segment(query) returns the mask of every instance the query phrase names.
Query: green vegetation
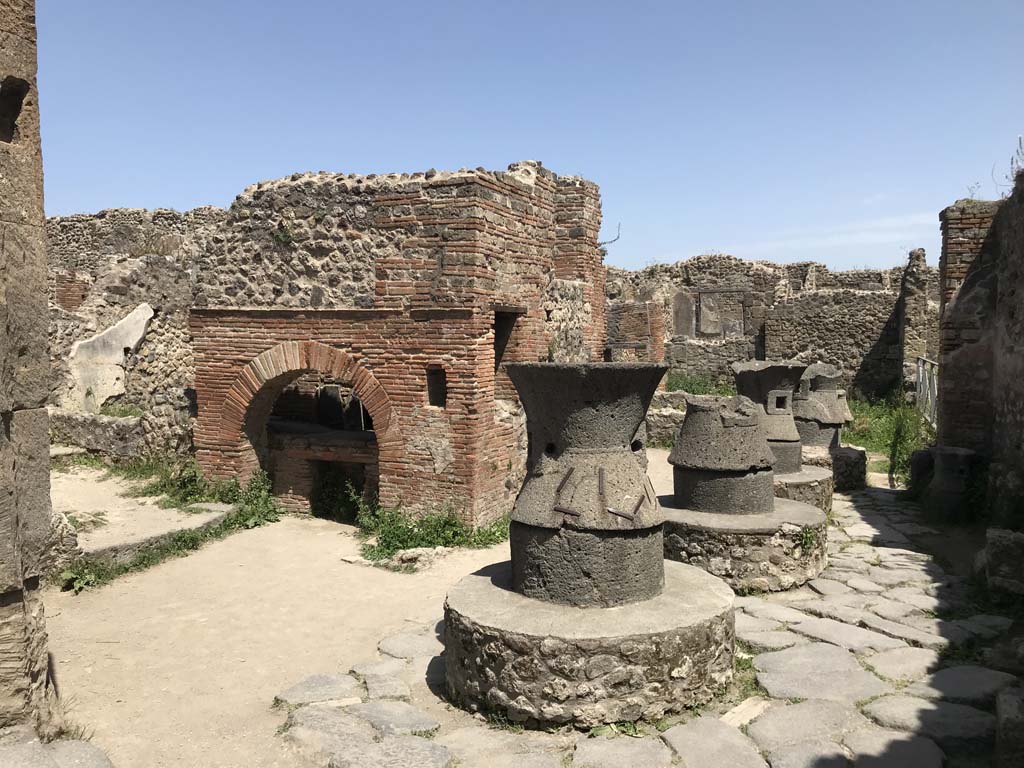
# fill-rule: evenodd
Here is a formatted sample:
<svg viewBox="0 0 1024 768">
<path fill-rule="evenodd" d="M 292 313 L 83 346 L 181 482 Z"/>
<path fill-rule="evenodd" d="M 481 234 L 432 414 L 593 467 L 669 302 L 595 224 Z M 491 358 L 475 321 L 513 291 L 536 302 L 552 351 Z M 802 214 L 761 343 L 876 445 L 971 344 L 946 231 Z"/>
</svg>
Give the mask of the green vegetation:
<svg viewBox="0 0 1024 768">
<path fill-rule="evenodd" d="M 118 403 L 106 403 L 100 407 L 100 414 L 105 416 L 125 418 L 126 417 L 141 417 L 143 413 L 142 409 L 135 405 L 128 403 Z"/>
<path fill-rule="evenodd" d="M 666 387 L 668 391 L 682 391 L 695 395 L 710 395 L 729 396 L 736 395 L 736 390 L 733 384 L 722 381 L 717 381 L 706 377 L 689 375 L 674 371 L 670 371 L 667 376 Z"/>
<path fill-rule="evenodd" d="M 417 516 L 404 512 L 400 507 L 386 508 L 366 501 L 353 485 L 348 484 L 348 493 L 351 505 L 356 511 L 356 522 L 360 530 L 360 535 L 367 539 L 362 547 L 362 554 L 367 560 L 376 561 L 388 559 L 400 550 L 421 547 L 457 547 L 480 548 L 487 547 L 505 540 L 508 536 L 508 518 L 499 519 L 487 526 L 474 530 L 457 517 L 450 504 L 436 511 Z"/>
<path fill-rule="evenodd" d="M 897 480 L 906 481 L 910 476 L 910 457 L 913 452 L 929 445 L 934 441 L 934 431 L 921 415 L 913 404 L 904 403 L 893 397 L 885 400 L 873 401 L 851 399 L 849 403 L 854 421 L 843 430 L 843 442 L 866 448 L 869 452 L 884 454 L 888 459 L 888 470 Z"/>
<path fill-rule="evenodd" d="M 76 594 L 85 589 L 104 585 L 124 574 L 147 569 L 170 558 L 183 556 L 199 548 L 207 542 L 220 539 L 235 531 L 254 528 L 277 520 L 280 515 L 270 493 L 270 480 L 263 471 L 256 473 L 246 486 L 238 493 L 236 509 L 219 523 L 208 528 L 179 531 L 166 540 L 142 549 L 128 563 L 116 564 L 84 557 L 72 562 L 60 575 L 60 582 L 63 590 L 73 590 Z"/>
<path fill-rule="evenodd" d="M 810 526 L 804 526 L 801 530 L 800 538 L 801 546 L 804 550 L 809 550 L 814 548 L 818 542 L 818 535 L 816 529 Z"/>
</svg>

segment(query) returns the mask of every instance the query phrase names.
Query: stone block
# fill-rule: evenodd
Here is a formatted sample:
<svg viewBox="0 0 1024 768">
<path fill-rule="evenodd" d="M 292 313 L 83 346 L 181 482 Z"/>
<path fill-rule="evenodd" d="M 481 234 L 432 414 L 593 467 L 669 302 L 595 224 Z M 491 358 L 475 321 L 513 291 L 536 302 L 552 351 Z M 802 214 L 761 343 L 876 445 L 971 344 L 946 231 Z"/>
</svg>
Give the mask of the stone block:
<svg viewBox="0 0 1024 768">
<path fill-rule="evenodd" d="M 867 465 L 867 452 L 862 448 L 854 446 L 842 446 L 832 451 L 832 459 L 834 490 L 838 492 L 847 492 L 864 488 L 866 483 Z"/>
<path fill-rule="evenodd" d="M 1016 768 L 1024 764 L 1024 687 L 1004 688 L 997 696 L 996 705 L 997 732 L 996 739 L 996 768 Z"/>
<path fill-rule="evenodd" d="M 986 533 L 986 567 L 988 582 L 992 588 L 1024 596 L 1024 532 L 1013 531 L 1005 529 L 989 528 Z"/>
<path fill-rule="evenodd" d="M 41 227 L 0 223 L 0 288 L 3 292 L 5 317 L 0 334 L 0 411 L 43 407 L 49 394 L 49 376 L 50 364 L 48 338 L 49 316 L 47 309 L 47 272 L 43 231 Z M 0 200 L 4 192 L 0 188 Z"/>
<path fill-rule="evenodd" d="M 52 514 L 50 498 L 48 416 L 45 408 L 15 411 L 10 418 L 11 436 L 15 453 L 14 497 L 17 520 L 17 536 L 21 549 L 21 569 L 23 578 L 43 576 L 52 544 Z"/>
</svg>

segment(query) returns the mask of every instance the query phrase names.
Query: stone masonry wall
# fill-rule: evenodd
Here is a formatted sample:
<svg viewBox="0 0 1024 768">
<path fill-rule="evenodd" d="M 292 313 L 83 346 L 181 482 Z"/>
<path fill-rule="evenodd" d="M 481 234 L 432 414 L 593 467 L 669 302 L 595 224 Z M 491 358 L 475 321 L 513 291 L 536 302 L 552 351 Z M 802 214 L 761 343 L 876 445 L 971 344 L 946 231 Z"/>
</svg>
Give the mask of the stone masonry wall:
<svg viewBox="0 0 1024 768">
<path fill-rule="evenodd" d="M 655 265 L 636 272 L 610 270 L 607 285 L 610 308 L 638 301 L 650 301 L 662 305 L 666 319 L 666 359 L 676 372 L 719 380 L 731 380 L 730 362 L 784 354 L 840 362 L 849 385 L 869 394 L 885 394 L 899 381 L 903 352 L 899 339 L 900 317 L 890 321 L 904 276 L 904 268 L 834 272 L 814 262 L 787 264 L 744 260 L 721 254 L 700 256 L 670 265 Z M 910 327 L 926 338 L 935 322 L 938 293 L 938 270 L 919 264 L 913 285 L 923 291 L 926 300 L 908 305 L 914 313 Z M 826 312 L 835 312 L 826 329 L 817 328 Z"/>
<path fill-rule="evenodd" d="M 651 302 L 624 302 L 611 305 L 607 311 L 608 352 L 614 361 L 637 360 L 655 362 L 663 362 L 665 355 L 665 326 L 664 315 L 659 304 Z"/>
<path fill-rule="evenodd" d="M 47 221 L 50 274 L 51 406 L 61 406 L 73 384 L 67 361 L 73 344 L 110 328 L 145 301 L 155 310 L 140 347 L 123 360 L 125 390 L 115 404 L 136 407 L 143 415 L 145 440 L 138 449 L 155 452 L 188 450 L 194 405 L 192 390 L 194 371 L 188 322 L 199 251 L 208 246 L 226 212 L 216 208 L 201 208 L 183 213 L 169 210 L 111 209 L 96 214 L 52 217 Z"/>
<path fill-rule="evenodd" d="M 1001 525 L 1019 531 L 1024 530 L 1024 175 L 1018 174 L 1014 192 L 1000 207 L 995 223 L 996 237 L 999 243 L 999 254 L 996 264 L 998 299 L 993 325 L 993 357 L 994 363 L 993 398 L 992 461 L 989 473 L 990 493 L 997 522 Z"/>
<path fill-rule="evenodd" d="M 40 588 L 52 542 L 46 400 L 48 373 L 46 314 L 46 258 L 43 209 L 43 184 L 39 126 L 39 96 L 36 84 L 36 46 L 35 9 L 33 0 L 4 0 L 0 5 L 0 244 L 0 496 L 0 738 L 18 727 L 31 727 L 46 735 L 56 726 L 53 685 L 49 675 L 46 632 Z"/>
</svg>

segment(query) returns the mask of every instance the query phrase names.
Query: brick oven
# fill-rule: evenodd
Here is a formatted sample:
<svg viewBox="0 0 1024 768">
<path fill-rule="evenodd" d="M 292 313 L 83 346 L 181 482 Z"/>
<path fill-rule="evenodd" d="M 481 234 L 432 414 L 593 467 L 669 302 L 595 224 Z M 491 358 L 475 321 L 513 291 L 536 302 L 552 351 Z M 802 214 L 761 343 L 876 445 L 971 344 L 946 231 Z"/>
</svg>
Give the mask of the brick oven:
<svg viewBox="0 0 1024 768">
<path fill-rule="evenodd" d="M 419 512 L 449 504 L 465 521 L 478 526 L 510 510 L 524 473 L 527 435 L 515 390 L 501 366 L 504 362 L 600 360 L 605 341 L 604 296 L 605 271 L 597 241 L 601 215 L 597 185 L 575 177 L 560 177 L 535 162 L 521 162 L 502 172 L 479 170 L 378 175 L 302 174 L 254 185 L 238 197 L 198 262 L 196 297 L 189 322 L 194 341 L 198 414 L 195 430 L 196 457 L 209 477 L 246 479 L 260 466 L 271 475 L 275 493 L 290 509 L 307 511 L 328 474 L 342 477 L 382 504 Z"/>
</svg>

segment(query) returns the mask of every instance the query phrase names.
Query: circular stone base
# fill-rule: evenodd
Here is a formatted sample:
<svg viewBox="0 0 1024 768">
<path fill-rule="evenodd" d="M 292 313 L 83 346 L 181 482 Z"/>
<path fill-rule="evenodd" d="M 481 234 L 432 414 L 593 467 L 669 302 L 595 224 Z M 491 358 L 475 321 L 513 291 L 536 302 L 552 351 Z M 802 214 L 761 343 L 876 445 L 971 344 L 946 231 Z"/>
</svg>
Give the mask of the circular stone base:
<svg viewBox="0 0 1024 768">
<path fill-rule="evenodd" d="M 665 562 L 665 590 L 649 600 L 611 608 L 578 608 L 533 600 L 510 590 L 511 563 L 494 564 L 464 578 L 449 591 L 445 605 L 446 680 L 450 699 L 469 710 L 490 712 L 530 727 L 567 723 L 582 728 L 623 721 L 656 721 L 667 714 L 705 703 L 732 679 L 734 646 L 733 593 L 724 582 L 694 567 Z"/>
<path fill-rule="evenodd" d="M 664 507 L 666 518 L 664 527 L 665 557 L 701 568 L 723 579 L 734 589 L 741 592 L 786 590 L 819 576 L 827 564 L 826 516 L 822 511 L 808 504 L 776 498 L 773 512 L 765 514 L 715 514 Z"/>
<path fill-rule="evenodd" d="M 777 498 L 788 499 L 805 503 L 816 507 L 827 514 L 831 513 L 834 482 L 833 471 L 827 468 L 803 464 L 800 472 L 787 474 L 774 474 L 774 493 Z"/>
</svg>

